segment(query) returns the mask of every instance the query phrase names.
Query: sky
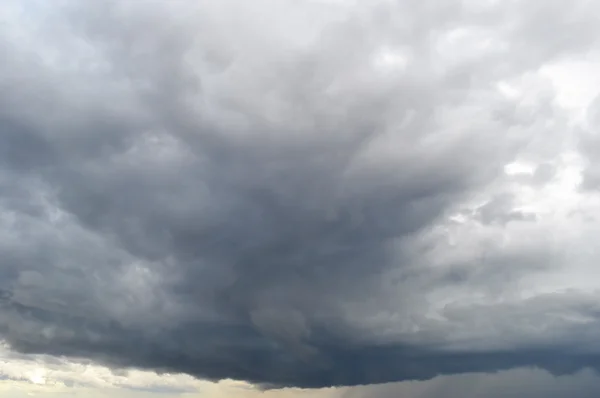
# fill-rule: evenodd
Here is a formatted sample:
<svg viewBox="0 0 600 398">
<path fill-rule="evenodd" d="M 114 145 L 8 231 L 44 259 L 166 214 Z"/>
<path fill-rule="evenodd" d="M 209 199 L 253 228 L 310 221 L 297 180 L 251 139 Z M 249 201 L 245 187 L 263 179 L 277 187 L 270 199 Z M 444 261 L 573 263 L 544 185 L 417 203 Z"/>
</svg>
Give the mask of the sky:
<svg viewBox="0 0 600 398">
<path fill-rule="evenodd" d="M 600 252 L 595 241 L 600 229 L 600 3 L 589 0 L 252 0 L 5 0 L 0 3 L 0 394 L 7 397 L 84 397 L 401 398 L 592 397 L 600 388 Z"/>
</svg>

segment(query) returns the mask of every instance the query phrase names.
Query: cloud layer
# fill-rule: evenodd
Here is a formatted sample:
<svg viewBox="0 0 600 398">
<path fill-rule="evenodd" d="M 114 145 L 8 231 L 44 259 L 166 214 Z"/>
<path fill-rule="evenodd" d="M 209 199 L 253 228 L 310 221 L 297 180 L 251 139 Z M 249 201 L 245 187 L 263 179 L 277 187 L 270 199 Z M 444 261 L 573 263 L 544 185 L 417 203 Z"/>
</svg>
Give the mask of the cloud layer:
<svg viewBox="0 0 600 398">
<path fill-rule="evenodd" d="M 266 386 L 320 387 L 431 378 L 437 375 L 536 366 L 561 374 L 599 365 L 595 331 L 599 328 L 595 237 L 599 231 L 597 190 L 597 91 L 569 92 L 564 71 L 581 70 L 580 82 L 591 78 L 598 58 L 598 6 L 592 2 L 555 0 L 538 7 L 526 1 L 369 2 L 279 1 L 148 1 L 60 1 L 58 7 L 31 0 L 3 2 L 0 42 L 0 337 L 15 351 L 90 359 L 114 367 L 134 367 L 187 374 L 206 379 L 240 379 Z"/>
</svg>

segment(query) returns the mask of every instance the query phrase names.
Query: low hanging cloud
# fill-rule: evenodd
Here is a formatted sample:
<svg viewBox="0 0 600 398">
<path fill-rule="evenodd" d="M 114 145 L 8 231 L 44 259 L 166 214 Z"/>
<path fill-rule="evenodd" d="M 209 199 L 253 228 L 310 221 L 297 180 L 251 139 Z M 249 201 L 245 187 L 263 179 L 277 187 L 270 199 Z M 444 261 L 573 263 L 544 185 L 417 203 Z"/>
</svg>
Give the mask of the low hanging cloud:
<svg viewBox="0 0 600 398">
<path fill-rule="evenodd" d="M 384 398 L 404 397 L 415 398 L 435 398 L 447 396 L 458 396 L 468 398 L 497 398 L 511 396 L 534 398 L 549 398 L 569 396 L 579 398 L 589 398 L 594 397 L 600 383 L 598 375 L 589 371 L 583 371 L 568 375 L 554 377 L 546 372 L 534 369 L 516 369 L 514 370 L 482 375 L 478 374 L 467 374 L 448 377 L 438 377 L 429 381 L 417 382 L 390 383 L 381 385 L 356 387 L 342 392 L 340 396 L 344 398 L 361 398 L 365 397 Z"/>
<path fill-rule="evenodd" d="M 115 368 L 128 367 L 187 374 L 207 380 L 238 379 L 264 386 L 322 387 L 432 378 L 441 374 L 488 372 L 532 365 L 560 375 L 600 365 L 595 332 L 600 325 L 594 240 L 600 229 L 596 184 L 596 94 L 569 95 L 558 69 L 571 62 L 596 66 L 599 6 L 593 2 L 556 0 L 537 5 L 524 1 L 378 1 L 369 3 L 277 0 L 241 1 L 60 1 L 52 5 L 30 0 L 4 2 L 0 8 L 6 22 L 0 26 L 0 338 L 16 352 L 83 358 Z"/>
</svg>

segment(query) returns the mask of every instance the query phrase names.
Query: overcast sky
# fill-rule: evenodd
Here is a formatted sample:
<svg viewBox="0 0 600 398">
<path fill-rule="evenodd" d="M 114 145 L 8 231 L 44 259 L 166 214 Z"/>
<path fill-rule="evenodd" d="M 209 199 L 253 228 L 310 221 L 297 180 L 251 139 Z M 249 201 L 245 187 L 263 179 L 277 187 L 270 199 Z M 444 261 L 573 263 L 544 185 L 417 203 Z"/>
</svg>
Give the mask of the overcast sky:
<svg viewBox="0 0 600 398">
<path fill-rule="evenodd" d="M 0 2 L 0 394 L 9 397 L 242 397 L 405 398 L 593 397 L 600 389 L 600 170 L 600 2 L 583 0 L 4 0 Z"/>
</svg>

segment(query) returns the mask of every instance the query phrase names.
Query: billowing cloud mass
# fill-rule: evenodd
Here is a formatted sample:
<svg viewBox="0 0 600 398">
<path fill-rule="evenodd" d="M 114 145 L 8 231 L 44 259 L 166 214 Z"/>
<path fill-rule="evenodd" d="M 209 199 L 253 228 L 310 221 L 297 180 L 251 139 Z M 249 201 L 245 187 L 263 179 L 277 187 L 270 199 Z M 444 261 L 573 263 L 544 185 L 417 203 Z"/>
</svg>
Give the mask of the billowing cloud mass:
<svg viewBox="0 0 600 398">
<path fill-rule="evenodd" d="M 585 0 L 435 1 L 200 0 L 196 1 L 76 0 L 4 0 L 0 6 L 0 339 L 15 352 L 90 360 L 104 366 L 186 374 L 207 380 L 236 379 L 267 387 L 312 387 L 366 384 L 536 366 L 558 375 L 599 367 L 600 285 L 596 239 L 600 232 L 600 141 L 598 137 L 600 76 L 600 3 Z"/>
</svg>

